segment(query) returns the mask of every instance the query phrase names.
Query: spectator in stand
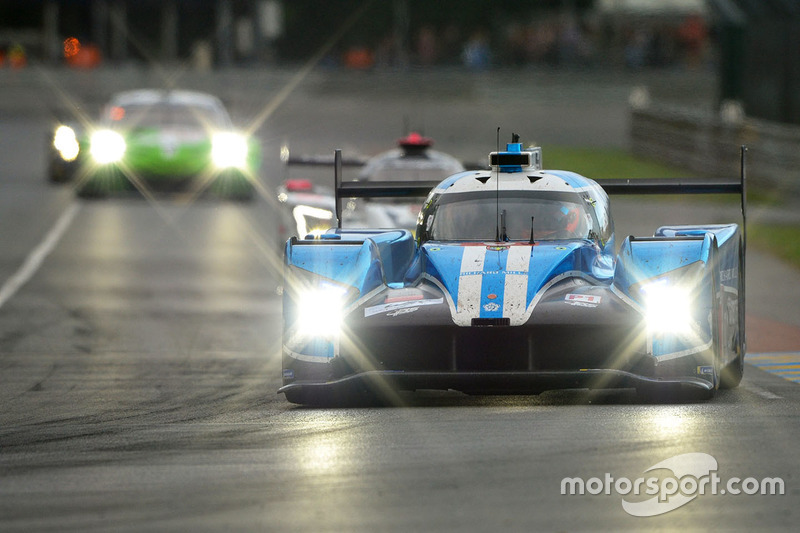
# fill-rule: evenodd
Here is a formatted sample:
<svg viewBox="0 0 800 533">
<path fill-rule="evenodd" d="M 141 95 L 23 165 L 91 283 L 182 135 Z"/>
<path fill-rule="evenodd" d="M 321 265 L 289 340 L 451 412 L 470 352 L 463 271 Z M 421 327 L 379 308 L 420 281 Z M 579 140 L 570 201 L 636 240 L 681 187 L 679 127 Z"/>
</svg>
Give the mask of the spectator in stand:
<svg viewBox="0 0 800 533">
<path fill-rule="evenodd" d="M 476 30 L 471 36 L 465 45 L 462 55 L 463 64 L 470 70 L 479 71 L 483 71 L 488 69 L 490 65 L 490 50 L 487 35 L 481 30 Z"/>
<path fill-rule="evenodd" d="M 438 44 L 435 29 L 431 26 L 427 25 L 422 27 L 417 35 L 416 42 L 416 55 L 418 63 L 423 66 L 432 66 L 436 64 L 438 60 Z"/>
<path fill-rule="evenodd" d="M 686 18 L 678 29 L 678 36 L 684 51 L 687 65 L 690 68 L 695 69 L 699 68 L 702 64 L 708 33 L 705 23 L 702 17 L 698 15 L 691 15 Z"/>
</svg>

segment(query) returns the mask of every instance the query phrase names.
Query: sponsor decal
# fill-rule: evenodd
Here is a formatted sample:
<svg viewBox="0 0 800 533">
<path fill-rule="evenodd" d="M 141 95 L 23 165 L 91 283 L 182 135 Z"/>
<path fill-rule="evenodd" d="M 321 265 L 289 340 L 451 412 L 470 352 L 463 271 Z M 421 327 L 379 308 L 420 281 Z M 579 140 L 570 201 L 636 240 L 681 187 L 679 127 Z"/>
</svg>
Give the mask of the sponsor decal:
<svg viewBox="0 0 800 533">
<path fill-rule="evenodd" d="M 505 245 L 488 245 L 487 244 L 486 249 L 490 251 L 503 251 L 509 248 L 509 246 Z"/>
<path fill-rule="evenodd" d="M 443 298 L 439 298 L 437 299 L 415 300 L 381 304 L 376 306 L 369 307 L 364 309 L 364 314 L 365 318 L 378 314 L 387 313 L 393 311 L 415 307 L 419 308 L 421 306 L 441 304 L 443 303 Z"/>
<path fill-rule="evenodd" d="M 561 495 L 573 496 L 578 495 L 610 495 L 614 493 L 621 496 L 622 509 L 630 515 L 637 517 L 649 517 L 661 515 L 679 508 L 701 496 L 712 495 L 785 495 L 785 481 L 780 477 L 748 478 L 732 477 L 723 480 L 717 472 L 718 468 L 717 460 L 709 454 L 695 452 L 677 455 L 655 464 L 644 471 L 648 476 L 641 476 L 634 479 L 623 477 L 616 478 L 609 473 L 584 480 L 580 477 L 566 477 L 561 480 Z"/>
<path fill-rule="evenodd" d="M 498 270 L 476 271 L 466 272 L 461 274 L 461 276 L 475 276 L 498 275 L 527 275 L 527 271 L 519 270 L 512 270 Z"/>
<path fill-rule="evenodd" d="M 412 307 L 408 308 L 403 308 L 387 313 L 387 315 L 385 316 L 396 317 L 400 315 L 412 313 L 418 310 L 420 308 L 418 307 Z"/>
<path fill-rule="evenodd" d="M 385 298 L 384 303 L 393 303 L 405 301 L 415 301 L 424 299 L 424 295 L 420 292 L 416 290 L 401 289 L 393 291 Z"/>
<path fill-rule="evenodd" d="M 602 298 L 600 296 L 580 294 L 570 294 L 565 295 L 565 303 L 575 306 L 593 308 L 597 307 L 600 303 Z"/>
<path fill-rule="evenodd" d="M 458 289 L 454 299 L 457 306 L 452 316 L 456 324 L 462 326 L 470 326 L 472 318 L 478 318 L 482 312 L 502 312 L 501 316 L 510 318 L 512 322 L 523 323 L 527 305 L 528 285 L 532 246 L 528 244 L 500 245 L 496 243 L 486 243 L 478 247 L 464 246 L 458 279 Z M 492 246 L 501 247 L 504 253 L 496 255 L 487 253 Z M 493 294 L 494 298 L 487 296 Z"/>
<path fill-rule="evenodd" d="M 522 322 L 527 305 L 527 296 L 532 248 L 530 245 L 514 246 L 509 252 L 506 267 L 506 273 L 503 292 L 503 309 L 502 316 L 510 318 L 513 322 L 517 321 Z"/>
<path fill-rule="evenodd" d="M 724 282 L 729 281 L 736 280 L 738 279 L 737 270 L 733 268 L 729 269 L 724 269 L 720 270 L 720 282 Z"/>
<path fill-rule="evenodd" d="M 491 300 L 493 300 L 497 298 L 497 294 L 492 293 L 492 294 L 487 295 L 487 298 Z"/>
<path fill-rule="evenodd" d="M 284 379 L 292 379 L 294 378 L 294 374 L 293 370 L 289 369 L 283 369 L 283 370 L 282 374 Z"/>
<path fill-rule="evenodd" d="M 698 366 L 696 370 L 698 375 L 713 375 L 714 371 L 713 367 L 711 366 Z"/>
<path fill-rule="evenodd" d="M 485 245 L 472 247 L 468 246 L 463 248 L 458 283 L 458 290 L 455 300 L 457 304 L 457 311 L 452 315 L 456 324 L 466 326 L 471 324 L 471 319 L 479 316 L 484 265 L 486 253 Z"/>
</svg>

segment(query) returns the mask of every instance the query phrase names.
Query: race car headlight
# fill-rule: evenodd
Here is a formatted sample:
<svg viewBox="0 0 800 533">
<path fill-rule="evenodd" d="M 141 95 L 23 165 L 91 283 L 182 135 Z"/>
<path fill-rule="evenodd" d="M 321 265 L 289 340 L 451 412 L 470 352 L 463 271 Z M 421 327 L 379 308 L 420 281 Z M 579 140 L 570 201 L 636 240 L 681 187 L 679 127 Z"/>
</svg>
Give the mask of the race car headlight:
<svg viewBox="0 0 800 533">
<path fill-rule="evenodd" d="M 245 169 L 248 151 L 247 140 L 242 136 L 238 134 L 230 132 L 216 133 L 212 138 L 212 146 L 211 155 L 213 163 L 219 168 L 236 168 Z"/>
<path fill-rule="evenodd" d="M 645 309 L 645 317 L 648 330 L 654 333 L 660 333 L 685 334 L 691 332 L 692 318 L 692 301 L 689 291 L 682 287 L 671 284 L 665 279 L 642 285 L 641 291 L 644 297 Z"/>
<path fill-rule="evenodd" d="M 94 160 L 98 163 L 105 164 L 117 162 L 121 160 L 126 150 L 126 144 L 124 138 L 117 132 L 110 130 L 99 130 L 92 135 L 90 143 L 90 152 Z"/>
<path fill-rule="evenodd" d="M 53 144 L 62 159 L 69 162 L 75 160 L 79 154 L 80 148 L 76 135 L 73 129 L 69 126 L 61 125 L 56 130 L 54 134 Z"/>
<path fill-rule="evenodd" d="M 331 285 L 321 285 L 312 289 L 308 289 L 300 295 L 297 304 L 297 328 L 301 334 L 319 336 L 332 336 L 338 333 L 344 316 L 344 307 L 347 290 L 342 287 Z"/>
</svg>

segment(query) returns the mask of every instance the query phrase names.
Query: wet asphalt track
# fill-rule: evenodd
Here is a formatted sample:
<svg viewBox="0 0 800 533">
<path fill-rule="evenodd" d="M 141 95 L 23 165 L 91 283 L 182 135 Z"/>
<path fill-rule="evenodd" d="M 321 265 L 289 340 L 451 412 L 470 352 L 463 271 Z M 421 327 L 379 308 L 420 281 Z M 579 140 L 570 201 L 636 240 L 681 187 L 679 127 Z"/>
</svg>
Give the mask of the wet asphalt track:
<svg viewBox="0 0 800 533">
<path fill-rule="evenodd" d="M 0 286 L 18 285 L 0 304 L 0 531 L 437 530 L 579 531 L 660 529 L 789 530 L 797 523 L 800 483 L 797 453 L 800 387 L 748 364 L 741 388 L 722 392 L 711 402 L 669 405 L 642 404 L 631 392 L 550 392 L 537 397 L 468 397 L 449 392 L 407 396 L 409 407 L 316 410 L 291 406 L 274 393 L 279 385 L 280 305 L 270 202 L 265 199 L 243 205 L 205 200 L 189 204 L 163 198 L 154 203 L 138 198 L 76 203 L 68 187 L 49 186 L 44 180 L 42 115 L 19 112 L 0 114 Z M 406 96 L 357 98 L 331 88 L 324 82 L 290 100 L 258 132 L 269 150 L 264 181 L 269 186 L 281 175 L 272 150 L 284 141 L 306 150 L 356 144 L 363 130 L 367 154 L 393 142 L 398 113 L 408 107 Z M 702 495 L 679 509 L 651 518 L 633 517 L 622 510 L 620 494 L 560 495 L 563 477 L 639 477 L 654 464 L 689 451 L 709 454 L 717 460 L 719 477 L 782 477 L 785 495 Z M 752 249 L 748 269 L 751 352 L 794 352 L 800 348 L 797 298 L 800 274 Z M 601 85 L 596 105 L 581 97 L 594 126 L 578 129 L 583 116 L 555 121 L 556 112 L 578 104 L 552 80 L 550 89 L 524 96 L 549 110 L 540 113 L 542 130 L 579 145 L 605 131 L 609 144 L 623 142 L 625 85 Z M 488 124 L 490 143 L 497 120 L 514 115 L 516 106 L 492 108 L 505 100 L 495 91 L 481 92 L 472 84 L 472 96 L 426 103 L 425 120 L 440 149 L 468 158 L 491 149 L 469 135 L 467 108 Z M 640 200 L 616 202 L 619 235 L 649 231 L 663 222 L 724 221 L 731 213 L 724 205 L 710 214 L 693 205 L 669 204 L 646 209 Z M 519 86 L 504 97 L 519 100 Z"/>
</svg>

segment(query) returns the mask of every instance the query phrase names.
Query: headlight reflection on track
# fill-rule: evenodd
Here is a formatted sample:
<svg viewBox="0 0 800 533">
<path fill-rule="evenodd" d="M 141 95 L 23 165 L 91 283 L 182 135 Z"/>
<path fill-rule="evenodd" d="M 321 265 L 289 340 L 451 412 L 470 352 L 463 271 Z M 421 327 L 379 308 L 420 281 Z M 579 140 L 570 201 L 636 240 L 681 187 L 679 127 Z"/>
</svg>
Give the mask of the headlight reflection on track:
<svg viewBox="0 0 800 533">
<path fill-rule="evenodd" d="M 696 421 L 693 413 L 689 411 L 690 407 L 678 406 L 659 406 L 641 416 L 641 425 L 640 430 L 642 434 L 648 434 L 657 439 L 686 436 L 692 435 L 696 429 Z"/>
<path fill-rule="evenodd" d="M 310 412 L 297 412 L 295 421 L 298 427 L 302 429 L 303 437 L 297 441 L 293 447 L 296 463 L 316 480 L 318 474 L 335 474 L 342 471 L 348 455 L 352 454 L 354 442 L 350 431 L 339 431 L 351 425 L 352 420 L 347 416 L 342 416 L 335 412 L 310 411 Z"/>
</svg>

